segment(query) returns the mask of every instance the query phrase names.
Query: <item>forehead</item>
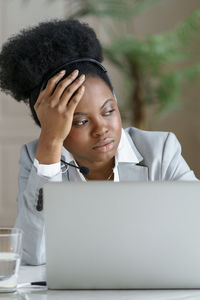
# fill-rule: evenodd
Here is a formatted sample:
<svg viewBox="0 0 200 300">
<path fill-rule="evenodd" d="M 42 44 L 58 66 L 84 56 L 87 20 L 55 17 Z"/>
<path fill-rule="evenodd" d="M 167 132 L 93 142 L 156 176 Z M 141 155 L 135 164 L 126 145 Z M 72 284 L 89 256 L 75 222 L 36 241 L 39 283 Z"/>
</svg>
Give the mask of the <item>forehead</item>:
<svg viewBox="0 0 200 300">
<path fill-rule="evenodd" d="M 108 86 L 101 78 L 94 77 L 88 76 L 90 77 L 86 77 L 86 79 L 84 83 L 85 89 L 84 95 L 77 106 L 76 111 L 80 111 L 87 110 L 93 107 L 101 107 L 107 99 L 114 99 L 112 92 Z"/>
</svg>

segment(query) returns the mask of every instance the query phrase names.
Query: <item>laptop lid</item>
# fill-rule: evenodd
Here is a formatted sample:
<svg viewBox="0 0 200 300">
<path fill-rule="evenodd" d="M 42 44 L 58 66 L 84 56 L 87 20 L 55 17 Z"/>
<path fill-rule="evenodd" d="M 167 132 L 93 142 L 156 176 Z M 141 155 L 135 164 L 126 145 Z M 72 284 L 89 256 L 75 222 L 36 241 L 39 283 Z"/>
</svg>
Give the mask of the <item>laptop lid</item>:
<svg viewBox="0 0 200 300">
<path fill-rule="evenodd" d="M 92 289 L 173 288 L 200 288 L 200 186 L 198 182 L 154 182 L 150 183 L 140 182 L 91 182 L 49 183 L 44 186 L 44 212 L 46 232 L 47 278 L 48 287 L 52 289 Z"/>
</svg>

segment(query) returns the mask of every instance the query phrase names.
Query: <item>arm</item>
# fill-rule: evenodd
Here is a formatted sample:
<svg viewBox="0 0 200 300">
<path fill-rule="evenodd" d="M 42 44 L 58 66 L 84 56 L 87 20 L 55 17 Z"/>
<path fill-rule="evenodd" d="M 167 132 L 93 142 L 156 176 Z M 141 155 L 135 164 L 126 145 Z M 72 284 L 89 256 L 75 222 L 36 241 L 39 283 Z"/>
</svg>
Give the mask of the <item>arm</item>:
<svg viewBox="0 0 200 300">
<path fill-rule="evenodd" d="M 50 180 L 53 181 L 62 181 L 62 174 L 60 173 L 50 178 L 38 175 L 37 171 L 29 154 L 27 146 L 26 145 L 22 147 L 20 157 L 20 169 L 18 182 L 19 186 L 18 201 L 18 214 L 15 226 L 22 229 L 24 233 L 23 255 L 22 259 L 24 263 L 34 265 L 45 263 L 45 249 L 44 230 L 44 226 L 43 211 L 40 212 L 36 210 L 36 207 L 38 198 L 39 190 L 44 184 Z"/>
<path fill-rule="evenodd" d="M 82 85 L 84 80 L 84 76 L 76 79 L 78 73 L 74 71 L 71 75 L 60 81 L 64 73 L 60 72 L 49 80 L 45 89 L 40 94 L 34 107 L 41 125 L 41 132 L 37 146 L 34 150 L 34 154 L 30 156 L 27 146 L 24 146 L 21 151 L 20 163 L 19 184 L 18 209 L 18 215 L 15 226 L 21 228 L 24 232 L 23 262 L 35 265 L 45 263 L 45 249 L 44 226 L 44 221 L 43 212 L 37 211 L 36 207 L 40 188 L 48 181 L 62 181 L 62 174 L 60 173 L 50 178 L 38 174 L 36 168 L 33 164 L 34 156 L 38 160 L 40 164 L 49 165 L 56 163 L 60 161 L 63 142 L 69 133 L 72 123 L 74 111 L 84 92 L 84 88 Z"/>
<path fill-rule="evenodd" d="M 163 150 L 162 161 L 162 167 L 161 172 L 162 176 L 161 180 L 173 180 L 192 181 L 196 181 L 198 180 L 195 176 L 193 171 L 191 171 L 181 154 L 181 146 L 175 135 L 172 133 L 168 133 L 164 146 Z"/>
<path fill-rule="evenodd" d="M 40 164 L 50 164 L 59 162 L 61 157 L 62 146 L 64 141 L 68 135 L 71 129 L 73 118 L 74 112 L 78 104 L 82 97 L 84 92 L 84 88 L 83 83 L 85 79 L 84 74 L 77 78 L 79 71 L 75 70 L 68 76 L 62 80 L 61 80 L 65 72 L 61 71 L 49 80 L 46 87 L 40 94 L 34 106 L 36 113 L 41 125 L 41 132 L 37 146 L 36 157 Z"/>
</svg>

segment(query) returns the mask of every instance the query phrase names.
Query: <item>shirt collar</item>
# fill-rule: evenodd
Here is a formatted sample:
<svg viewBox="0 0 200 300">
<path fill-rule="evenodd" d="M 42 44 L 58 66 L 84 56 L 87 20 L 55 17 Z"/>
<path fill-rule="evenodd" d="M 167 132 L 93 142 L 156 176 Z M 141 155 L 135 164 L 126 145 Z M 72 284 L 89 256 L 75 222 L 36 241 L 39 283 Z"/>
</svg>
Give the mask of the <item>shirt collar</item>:
<svg viewBox="0 0 200 300">
<path fill-rule="evenodd" d="M 62 150 L 62 156 L 64 156 L 66 162 L 69 163 L 73 161 L 75 161 L 73 156 L 63 145 Z"/>
<path fill-rule="evenodd" d="M 118 146 L 116 157 L 116 161 L 119 163 L 122 162 L 133 163 L 137 164 L 139 161 L 132 146 L 131 145 L 127 136 L 123 128 L 122 131 L 120 142 Z"/>
<path fill-rule="evenodd" d="M 122 131 L 120 142 L 118 146 L 116 157 L 115 159 L 117 163 L 123 162 L 130 163 L 135 163 L 135 164 L 139 163 L 139 161 L 133 148 L 131 145 L 129 140 L 123 128 Z M 71 163 L 69 162 L 75 161 L 73 156 L 64 146 L 62 149 L 62 154 L 64 157 L 66 162 Z"/>
</svg>

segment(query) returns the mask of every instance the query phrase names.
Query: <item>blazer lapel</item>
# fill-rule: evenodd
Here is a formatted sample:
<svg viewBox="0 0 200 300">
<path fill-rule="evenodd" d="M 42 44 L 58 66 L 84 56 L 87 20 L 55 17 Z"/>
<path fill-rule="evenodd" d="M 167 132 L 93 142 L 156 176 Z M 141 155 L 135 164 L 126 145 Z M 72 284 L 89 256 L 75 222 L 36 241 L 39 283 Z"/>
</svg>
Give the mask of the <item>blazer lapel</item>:
<svg viewBox="0 0 200 300">
<path fill-rule="evenodd" d="M 148 181 L 148 167 L 144 165 L 143 164 L 143 158 L 139 151 L 137 149 L 132 139 L 128 133 L 126 131 L 126 135 L 133 150 L 138 160 L 138 163 L 134 162 L 119 162 L 118 165 L 119 180 L 122 181 Z"/>
<path fill-rule="evenodd" d="M 118 167 L 119 179 L 121 181 L 148 181 L 148 167 L 140 165 L 141 164 L 127 163 L 119 163 Z"/>
</svg>

